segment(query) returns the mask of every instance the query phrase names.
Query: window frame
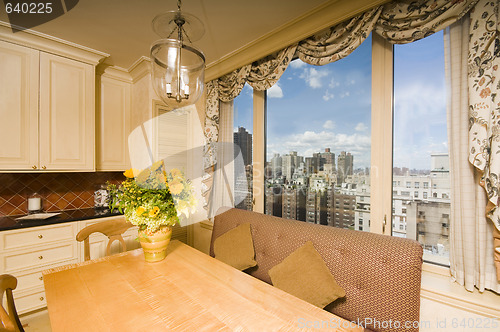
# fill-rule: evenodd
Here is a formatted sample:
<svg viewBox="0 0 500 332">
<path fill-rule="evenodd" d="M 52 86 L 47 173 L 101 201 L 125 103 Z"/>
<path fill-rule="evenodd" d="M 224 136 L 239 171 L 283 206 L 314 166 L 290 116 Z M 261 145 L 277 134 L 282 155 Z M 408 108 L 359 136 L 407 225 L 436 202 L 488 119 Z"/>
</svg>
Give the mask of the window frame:
<svg viewBox="0 0 500 332">
<path fill-rule="evenodd" d="M 370 203 L 370 232 L 380 234 L 392 236 L 393 226 L 392 220 L 393 182 L 393 134 L 394 76 L 394 49 L 392 44 L 377 34 L 372 34 L 372 55 L 371 130 Z M 254 175 L 253 181 L 254 199 L 254 211 L 265 214 L 265 178 L 264 180 L 266 157 L 266 136 L 267 91 L 258 91 L 254 89 L 253 141 Z M 441 273 L 449 273 L 449 268 L 443 268 Z M 434 265 L 428 262 L 423 265 Z"/>
</svg>

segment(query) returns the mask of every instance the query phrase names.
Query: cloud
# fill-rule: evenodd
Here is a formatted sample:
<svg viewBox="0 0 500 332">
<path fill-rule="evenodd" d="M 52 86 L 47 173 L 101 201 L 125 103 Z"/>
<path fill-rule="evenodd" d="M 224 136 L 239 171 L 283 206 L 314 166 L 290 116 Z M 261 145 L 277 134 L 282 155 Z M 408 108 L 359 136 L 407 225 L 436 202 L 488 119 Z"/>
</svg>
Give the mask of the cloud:
<svg viewBox="0 0 500 332">
<path fill-rule="evenodd" d="M 348 91 L 344 91 L 346 92 L 342 92 L 340 95 L 340 98 L 344 98 L 350 96 L 350 92 Z"/>
<path fill-rule="evenodd" d="M 328 120 L 323 124 L 323 128 L 326 129 L 333 129 L 335 125 L 333 121 L 332 120 Z"/>
<path fill-rule="evenodd" d="M 302 67 L 306 66 L 306 63 L 299 59 L 297 59 L 292 61 L 291 61 L 289 65 L 293 68 L 295 69 L 300 68 L 304 68 Z"/>
<path fill-rule="evenodd" d="M 329 90 L 325 90 L 325 93 L 322 98 L 323 98 L 324 101 L 329 101 L 330 99 L 334 99 L 335 97 L 335 95 L 334 94 L 329 92 Z"/>
<path fill-rule="evenodd" d="M 310 87 L 314 89 L 321 88 L 323 85 L 322 79 L 327 76 L 329 75 L 329 71 L 325 69 L 307 68 L 305 68 L 303 72 L 300 76 L 300 78 L 303 78 Z"/>
<path fill-rule="evenodd" d="M 278 83 L 275 83 L 271 88 L 267 90 L 267 97 L 272 98 L 283 98 L 284 95 L 282 90 Z"/>
<path fill-rule="evenodd" d="M 330 80 L 329 87 L 329 88 L 333 88 L 332 89 L 337 87 L 341 84 L 338 82 L 333 78 Z"/>
<path fill-rule="evenodd" d="M 367 130 L 369 128 L 363 123 L 358 123 L 355 128 L 355 130 L 359 132 L 363 132 Z"/>
</svg>

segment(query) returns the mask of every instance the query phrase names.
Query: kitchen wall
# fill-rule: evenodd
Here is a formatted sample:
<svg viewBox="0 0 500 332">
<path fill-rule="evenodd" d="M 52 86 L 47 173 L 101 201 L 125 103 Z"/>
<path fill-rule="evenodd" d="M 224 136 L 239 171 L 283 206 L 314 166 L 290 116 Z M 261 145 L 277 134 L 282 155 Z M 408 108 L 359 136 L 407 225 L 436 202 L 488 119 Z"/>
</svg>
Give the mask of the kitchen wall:
<svg viewBox="0 0 500 332">
<path fill-rule="evenodd" d="M 42 199 L 43 211 L 57 211 L 82 208 L 89 208 L 94 206 L 94 191 L 107 182 L 117 183 L 125 179 L 122 172 L 95 172 L 93 173 L 8 173 L 0 174 L 0 216 L 27 214 L 27 198 L 36 192 Z"/>
</svg>

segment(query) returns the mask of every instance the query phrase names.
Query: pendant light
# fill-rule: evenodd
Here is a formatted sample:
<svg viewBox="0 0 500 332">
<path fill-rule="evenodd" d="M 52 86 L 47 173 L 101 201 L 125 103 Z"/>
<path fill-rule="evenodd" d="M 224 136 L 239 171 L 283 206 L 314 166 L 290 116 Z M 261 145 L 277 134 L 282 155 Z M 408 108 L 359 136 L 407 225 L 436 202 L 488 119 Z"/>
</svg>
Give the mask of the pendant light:
<svg viewBox="0 0 500 332">
<path fill-rule="evenodd" d="M 152 62 L 153 78 L 153 86 L 157 94 L 169 108 L 174 109 L 194 104 L 202 94 L 204 86 L 205 55 L 192 45 L 192 42 L 200 39 L 204 33 L 203 23 L 194 16 L 181 11 L 181 1 L 177 0 L 177 11 L 170 11 L 157 15 L 152 22 L 153 30 L 162 38 L 152 44 L 150 53 Z"/>
</svg>

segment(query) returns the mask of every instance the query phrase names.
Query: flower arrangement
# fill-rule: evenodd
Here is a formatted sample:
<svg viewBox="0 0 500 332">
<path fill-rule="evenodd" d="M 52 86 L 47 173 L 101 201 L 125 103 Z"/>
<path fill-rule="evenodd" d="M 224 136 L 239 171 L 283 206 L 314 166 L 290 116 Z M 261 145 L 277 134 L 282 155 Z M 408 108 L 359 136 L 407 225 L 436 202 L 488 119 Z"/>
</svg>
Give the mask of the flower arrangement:
<svg viewBox="0 0 500 332">
<path fill-rule="evenodd" d="M 165 173 L 163 161 L 155 162 L 150 168 L 141 171 L 134 169 L 130 169 L 125 172 L 126 180 L 119 185 L 108 184 L 108 189 L 110 192 L 111 202 L 110 206 L 112 210 L 117 209 L 124 214 L 127 220 L 131 223 L 138 226 L 140 230 L 146 230 L 149 232 L 155 232 L 162 226 L 172 226 L 179 222 L 179 217 L 183 214 L 187 217 L 193 212 L 197 203 L 194 196 L 191 182 L 185 178 L 183 172 L 178 169 L 173 169 Z"/>
</svg>

